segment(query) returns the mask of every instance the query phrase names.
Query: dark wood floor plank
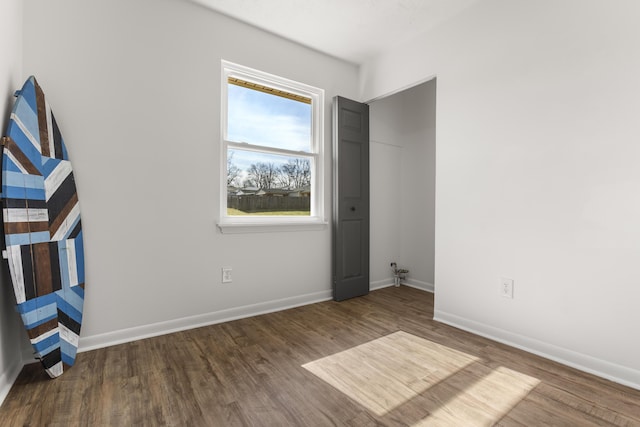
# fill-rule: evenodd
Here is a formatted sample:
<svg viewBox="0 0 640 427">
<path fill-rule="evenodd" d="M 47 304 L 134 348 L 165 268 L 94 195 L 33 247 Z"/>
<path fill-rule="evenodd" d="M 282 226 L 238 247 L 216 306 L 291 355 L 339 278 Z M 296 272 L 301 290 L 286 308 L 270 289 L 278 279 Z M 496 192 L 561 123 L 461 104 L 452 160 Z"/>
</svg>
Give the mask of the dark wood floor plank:
<svg viewBox="0 0 640 427">
<path fill-rule="evenodd" d="M 498 369 L 506 369 L 538 379 L 540 383 L 494 423 L 500 426 L 587 426 L 591 425 L 640 426 L 640 392 L 530 354 L 433 321 L 433 295 L 407 287 L 391 288 L 372 292 L 367 296 L 338 303 L 331 301 L 143 340 L 79 354 L 75 366 L 58 379 L 50 380 L 37 364 L 24 368 L 0 409 L 0 426 L 46 425 L 111 426 L 117 425 L 164 426 L 386 426 L 428 425 L 429 417 L 463 395 L 465 391 Z M 382 415 L 377 415 L 306 370 L 303 365 L 388 335 L 398 331 L 403 331 L 475 357 L 474 363 Z M 467 395 L 467 416 L 473 417 L 474 411 L 499 411 L 488 403 Z"/>
</svg>

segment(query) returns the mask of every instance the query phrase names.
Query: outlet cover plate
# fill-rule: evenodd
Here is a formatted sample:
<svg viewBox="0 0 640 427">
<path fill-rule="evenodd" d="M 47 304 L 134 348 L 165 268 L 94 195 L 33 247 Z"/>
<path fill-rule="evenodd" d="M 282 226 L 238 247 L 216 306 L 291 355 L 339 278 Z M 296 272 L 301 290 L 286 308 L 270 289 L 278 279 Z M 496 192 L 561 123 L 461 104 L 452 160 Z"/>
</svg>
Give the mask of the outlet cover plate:
<svg viewBox="0 0 640 427">
<path fill-rule="evenodd" d="M 502 279 L 501 277 L 501 295 L 506 298 L 513 299 L 514 295 L 514 280 L 512 279 L 503 277 Z"/>
<path fill-rule="evenodd" d="M 232 281 L 232 268 L 230 267 L 222 267 L 222 283 L 231 283 Z"/>
</svg>

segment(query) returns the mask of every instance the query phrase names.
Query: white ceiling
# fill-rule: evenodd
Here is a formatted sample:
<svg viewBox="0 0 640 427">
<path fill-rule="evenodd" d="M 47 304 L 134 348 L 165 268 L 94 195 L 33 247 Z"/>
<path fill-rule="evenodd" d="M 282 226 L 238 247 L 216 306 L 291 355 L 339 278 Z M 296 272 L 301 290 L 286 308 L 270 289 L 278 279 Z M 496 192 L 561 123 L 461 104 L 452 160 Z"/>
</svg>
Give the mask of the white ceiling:
<svg viewBox="0 0 640 427">
<path fill-rule="evenodd" d="M 190 0 L 219 12 L 325 53 L 358 64 L 382 51 L 413 38 L 462 11 L 479 0 Z"/>
</svg>

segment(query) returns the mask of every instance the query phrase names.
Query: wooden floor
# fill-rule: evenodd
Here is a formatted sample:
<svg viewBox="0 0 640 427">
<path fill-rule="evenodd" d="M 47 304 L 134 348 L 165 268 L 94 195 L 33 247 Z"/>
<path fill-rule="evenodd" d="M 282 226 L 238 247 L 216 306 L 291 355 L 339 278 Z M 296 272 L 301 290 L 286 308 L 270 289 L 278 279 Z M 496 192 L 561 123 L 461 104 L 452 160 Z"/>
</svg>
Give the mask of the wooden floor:
<svg viewBox="0 0 640 427">
<path fill-rule="evenodd" d="M 78 354 L 75 367 L 56 380 L 50 380 L 38 365 L 26 366 L 0 409 L 1 426 L 327 426 L 386 426 L 473 425 L 476 418 L 479 425 L 522 426 L 640 426 L 640 392 L 581 372 L 433 321 L 433 295 L 406 287 L 392 287 L 373 292 L 367 296 L 338 303 L 326 302 Z M 428 371 L 419 381 L 426 380 L 439 372 L 440 378 L 386 406 L 369 408 L 361 396 L 349 396 L 321 378 L 325 365 L 319 360 L 338 354 L 353 358 L 352 348 L 365 349 L 376 343 L 397 348 L 390 340 L 400 338 L 426 346 L 424 351 L 451 352 L 457 367 L 444 375 L 438 369 L 422 365 Z M 498 395 L 510 400 L 507 406 L 492 408 L 493 421 L 472 415 Z M 410 349 L 397 354 L 396 369 L 402 371 L 404 361 L 414 360 Z M 515 379 L 524 381 L 516 394 L 508 391 Z M 367 388 L 374 373 L 362 374 L 362 387 Z M 493 382 L 482 387 L 482 379 L 490 377 Z M 351 382 L 358 382 L 358 376 L 351 375 Z"/>
</svg>

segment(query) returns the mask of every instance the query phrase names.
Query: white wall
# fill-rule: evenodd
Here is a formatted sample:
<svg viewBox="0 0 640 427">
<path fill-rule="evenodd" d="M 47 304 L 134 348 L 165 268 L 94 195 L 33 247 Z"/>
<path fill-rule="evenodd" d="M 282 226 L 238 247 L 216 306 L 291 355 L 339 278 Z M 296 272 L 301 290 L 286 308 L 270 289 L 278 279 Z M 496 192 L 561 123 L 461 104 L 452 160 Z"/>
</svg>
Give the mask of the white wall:
<svg viewBox="0 0 640 427">
<path fill-rule="evenodd" d="M 403 147 L 393 142 L 384 142 L 374 133 L 377 108 L 375 104 L 370 104 L 370 134 L 370 288 L 375 289 L 393 284 L 390 262 L 394 261 L 401 263 L 402 246 L 400 217 L 401 195 L 401 168 Z"/>
<path fill-rule="evenodd" d="M 22 57 L 22 0 L 3 0 L 0 4 L 0 15 L 3 21 L 0 27 L 0 88 L 0 133 L 4 136 L 13 104 L 13 92 L 21 86 L 23 78 L 21 69 Z M 3 265 L 0 271 L 0 403 L 3 401 L 17 375 L 22 367 L 21 346 L 26 339 L 26 333 L 22 332 L 20 319 L 15 310 L 15 299 L 12 292 L 12 287 L 8 272 L 6 261 L 2 260 Z"/>
<path fill-rule="evenodd" d="M 438 88 L 437 117 L 436 244 L 436 319 L 498 338 L 640 388 L 640 344 L 636 332 L 640 319 L 640 270 L 637 263 L 640 258 L 640 107 L 639 2 L 631 0 L 608 2 L 596 0 L 483 0 L 453 19 L 413 41 L 368 62 L 361 70 L 363 99 L 372 99 L 437 74 Z M 515 279 L 515 299 L 500 297 L 501 276 Z"/>
<path fill-rule="evenodd" d="M 356 98 L 358 72 L 356 66 L 331 58 L 182 0 L 104 0 L 87 2 L 79 0 L 26 0 L 24 71 L 35 74 L 48 96 L 65 137 L 75 169 L 85 234 L 87 286 L 81 350 L 223 319 L 331 297 L 330 230 L 222 235 L 215 226 L 219 210 L 220 60 L 224 59 L 325 89 L 325 151 L 330 156 L 330 104 L 335 94 Z M 221 266 L 233 267 L 233 283 L 221 285 Z M 330 189 L 330 161 L 325 162 L 325 188 Z M 326 214 L 330 212 L 330 194 L 326 192 Z"/>
<path fill-rule="evenodd" d="M 389 266 L 391 261 L 396 261 L 400 267 L 410 269 L 407 284 L 432 291 L 434 274 L 435 168 L 435 127 L 436 81 L 432 80 L 412 88 L 370 103 L 371 167 L 371 276 L 372 286 L 390 284 L 392 276 Z"/>
</svg>

